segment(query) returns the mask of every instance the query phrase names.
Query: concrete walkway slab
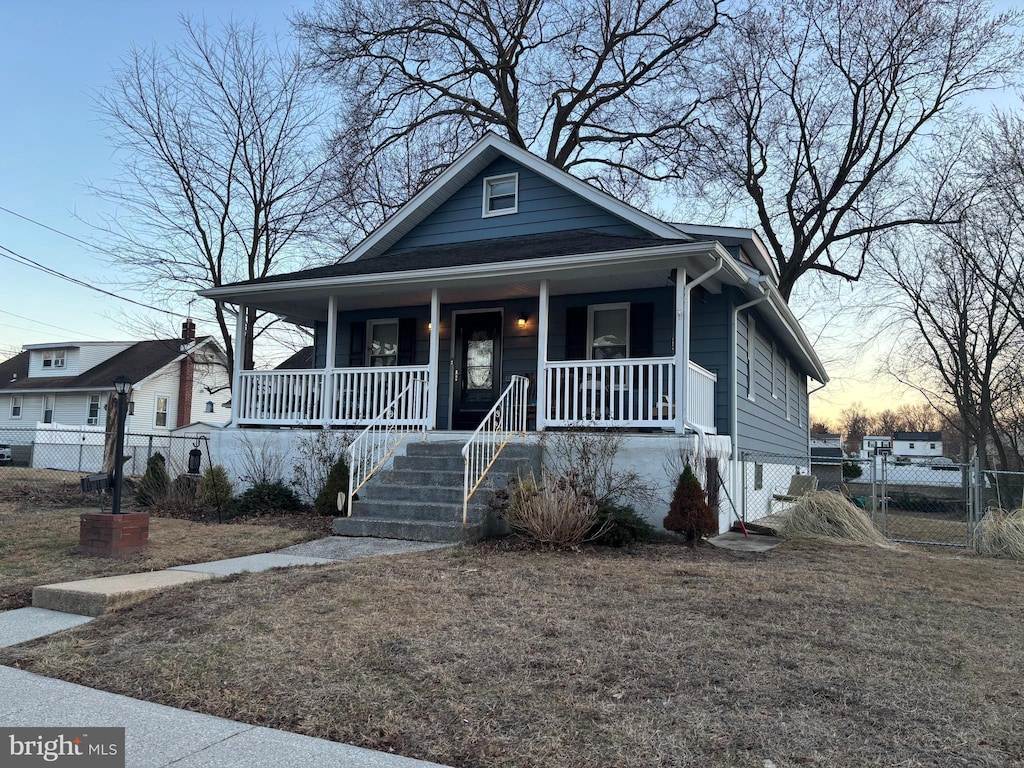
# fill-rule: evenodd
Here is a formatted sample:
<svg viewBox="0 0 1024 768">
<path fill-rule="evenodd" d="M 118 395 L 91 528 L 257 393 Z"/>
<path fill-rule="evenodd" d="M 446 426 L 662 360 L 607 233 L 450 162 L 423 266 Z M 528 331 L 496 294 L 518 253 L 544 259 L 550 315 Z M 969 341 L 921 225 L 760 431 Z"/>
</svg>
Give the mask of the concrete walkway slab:
<svg viewBox="0 0 1024 768">
<path fill-rule="evenodd" d="M 78 626 L 93 620 L 92 617 L 33 607 L 27 607 L 0 613 L 0 648 L 14 645 Z"/>
<path fill-rule="evenodd" d="M 279 568 L 307 565 L 321 565 L 333 563 L 333 559 L 299 556 L 274 552 L 233 558 L 222 560 L 173 567 L 168 569 L 172 571 L 183 571 L 203 573 L 219 576 L 224 576 L 247 572 L 259 572 Z"/>
<path fill-rule="evenodd" d="M 250 725 L 112 694 L 6 667 L 0 667 L 0 687 L 10 705 L 0 716 L 0 727 L 124 727 L 126 731 L 126 767 L 131 768 L 259 768 L 277 768 L 283 765 L 295 765 L 310 768 L 342 766 L 349 768 L 445 768 L 436 764 L 295 734 Z"/>
<path fill-rule="evenodd" d="M 108 611 L 137 603 L 157 591 L 192 582 L 215 578 L 212 574 L 195 572 L 162 570 L 151 572 L 106 577 L 39 586 L 33 589 L 33 607 L 48 609 L 87 616 L 100 616 Z"/>
<path fill-rule="evenodd" d="M 751 534 L 747 536 L 739 532 L 727 532 L 714 537 L 708 540 L 711 545 L 721 549 L 743 552 L 755 552 L 760 553 L 767 552 L 784 543 L 787 540 L 776 536 Z"/>
<path fill-rule="evenodd" d="M 321 558 L 338 561 L 346 561 L 359 558 L 401 554 L 427 551 L 454 546 L 450 543 L 423 542 L 397 539 L 362 537 L 330 536 L 277 550 L 277 554 Z"/>
</svg>

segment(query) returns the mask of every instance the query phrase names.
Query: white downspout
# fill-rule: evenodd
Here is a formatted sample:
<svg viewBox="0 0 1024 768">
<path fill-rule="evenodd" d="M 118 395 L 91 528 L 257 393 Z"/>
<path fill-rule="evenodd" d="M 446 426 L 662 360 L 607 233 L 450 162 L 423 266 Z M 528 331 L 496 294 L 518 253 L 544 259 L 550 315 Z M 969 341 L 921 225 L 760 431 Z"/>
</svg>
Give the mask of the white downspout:
<svg viewBox="0 0 1024 768">
<path fill-rule="evenodd" d="M 770 294 L 763 288 L 763 277 L 759 282 L 759 288 L 763 292 L 760 297 L 735 307 L 732 314 L 731 352 L 730 363 L 730 392 L 731 428 L 730 433 L 732 456 L 732 462 L 730 482 L 732 488 L 731 497 L 734 501 L 739 499 L 743 481 L 738 470 L 738 413 L 737 352 L 738 318 L 740 312 L 751 308 L 768 300 Z M 748 335 L 748 356 L 752 345 Z M 753 385 L 748 381 L 748 387 Z M 739 509 L 734 510 L 738 515 Z"/>
<path fill-rule="evenodd" d="M 722 269 L 725 260 L 718 255 L 715 265 L 687 284 L 685 269 L 678 269 L 676 281 L 677 316 L 677 337 L 681 343 L 681 358 L 677 366 L 676 382 L 677 402 L 677 432 L 682 433 L 684 428 L 688 428 L 695 432 L 698 442 L 697 453 L 703 456 L 706 437 L 705 430 L 688 419 L 688 402 L 690 347 L 690 298 L 692 290 Z"/>
</svg>

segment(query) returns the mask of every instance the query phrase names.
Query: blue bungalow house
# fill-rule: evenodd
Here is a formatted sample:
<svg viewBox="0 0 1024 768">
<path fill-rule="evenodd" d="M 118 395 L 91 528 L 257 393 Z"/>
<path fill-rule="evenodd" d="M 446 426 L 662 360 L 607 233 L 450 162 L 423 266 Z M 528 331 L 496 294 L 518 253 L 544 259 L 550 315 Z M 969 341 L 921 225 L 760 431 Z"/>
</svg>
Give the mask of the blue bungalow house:
<svg viewBox="0 0 1024 768">
<path fill-rule="evenodd" d="M 315 344 L 306 369 L 243 371 L 241 345 L 236 345 L 231 430 L 307 427 L 370 429 L 360 443 L 382 443 L 379 435 L 415 428 L 432 441 L 482 442 L 491 447 L 465 450 L 467 496 L 510 432 L 538 432 L 581 425 L 629 430 L 631 459 L 640 467 L 662 466 L 660 455 L 681 445 L 724 457 L 736 484 L 739 453 L 745 451 L 808 456 L 808 380 L 828 381 L 820 360 L 778 290 L 776 270 L 756 232 L 746 229 L 666 223 L 598 190 L 495 135 L 489 133 L 336 264 L 204 290 L 201 295 L 238 307 L 237 339 L 243 337 L 247 307 L 269 312 L 313 329 Z M 371 472 L 395 450 L 393 439 L 365 460 Z M 452 522 L 467 514 L 464 501 L 453 506 Z M 353 452 L 354 471 L 362 461 L 360 448 Z"/>
</svg>

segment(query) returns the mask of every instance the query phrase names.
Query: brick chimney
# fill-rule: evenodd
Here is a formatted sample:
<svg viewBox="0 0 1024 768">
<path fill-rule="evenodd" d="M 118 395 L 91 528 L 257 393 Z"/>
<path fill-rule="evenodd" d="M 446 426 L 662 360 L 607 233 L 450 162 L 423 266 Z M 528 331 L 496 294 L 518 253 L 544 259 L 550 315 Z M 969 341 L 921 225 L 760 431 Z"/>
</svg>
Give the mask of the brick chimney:
<svg viewBox="0 0 1024 768">
<path fill-rule="evenodd" d="M 181 350 L 185 355 L 180 364 L 178 395 L 177 400 L 177 416 L 176 427 L 186 426 L 191 422 L 192 402 L 195 365 L 191 348 L 196 338 L 196 328 L 194 322 L 188 318 L 182 325 Z"/>
</svg>

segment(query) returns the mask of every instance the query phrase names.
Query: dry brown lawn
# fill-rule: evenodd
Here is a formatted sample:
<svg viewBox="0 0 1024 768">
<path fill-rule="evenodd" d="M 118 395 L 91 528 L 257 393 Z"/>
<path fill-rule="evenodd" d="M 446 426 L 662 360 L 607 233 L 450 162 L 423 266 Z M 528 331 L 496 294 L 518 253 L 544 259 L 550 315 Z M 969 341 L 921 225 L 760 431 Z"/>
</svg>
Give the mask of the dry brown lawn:
<svg viewBox="0 0 1024 768">
<path fill-rule="evenodd" d="M 1007 766 L 1024 762 L 1024 590 L 1020 589 L 1024 565 L 941 550 L 891 550 L 791 542 L 763 557 L 654 544 L 629 552 L 542 553 L 489 545 L 240 577 L 182 588 L 60 636 L 0 652 L 1 663 L 179 707 L 459 766 L 557 767 L 744 766 Z"/>
<path fill-rule="evenodd" d="M 318 534 L 274 525 L 215 524 L 176 519 L 153 517 L 150 523 L 149 543 L 143 552 L 122 558 L 110 559 L 77 555 L 80 513 L 98 511 L 98 506 L 83 508 L 57 508 L 45 503 L 38 505 L 21 501 L 0 501 L 0 611 L 30 605 L 32 587 L 39 585 L 93 577 L 157 570 L 172 566 L 269 551 L 307 540 Z"/>
</svg>

